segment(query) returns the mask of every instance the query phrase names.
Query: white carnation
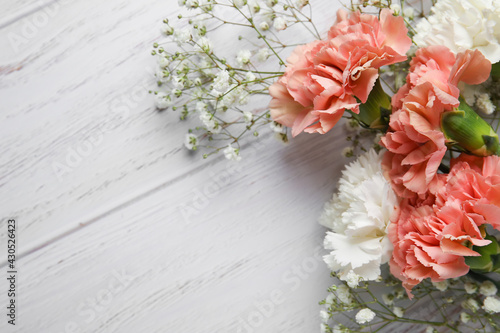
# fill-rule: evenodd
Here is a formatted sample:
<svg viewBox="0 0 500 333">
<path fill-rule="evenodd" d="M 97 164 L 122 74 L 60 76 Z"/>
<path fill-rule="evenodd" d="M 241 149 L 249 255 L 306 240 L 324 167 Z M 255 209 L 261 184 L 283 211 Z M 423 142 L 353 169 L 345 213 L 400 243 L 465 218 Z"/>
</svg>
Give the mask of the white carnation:
<svg viewBox="0 0 500 333">
<path fill-rule="evenodd" d="M 356 314 L 355 318 L 357 323 L 359 324 L 363 324 L 367 323 L 371 321 L 375 318 L 376 314 L 371 310 L 367 308 L 361 310 Z"/>
<path fill-rule="evenodd" d="M 419 47 L 423 47 L 431 45 L 444 45 L 456 53 L 462 52 L 468 49 L 477 49 L 483 53 L 485 57 L 493 63 L 500 61 L 500 1 L 492 0 L 441 0 L 436 3 L 432 9 L 432 14 L 419 22 L 416 28 L 417 33 L 414 37 L 414 41 Z"/>
<path fill-rule="evenodd" d="M 393 247 L 387 235 L 387 229 L 389 225 L 391 216 L 398 205 L 397 198 L 386 179 L 384 178 L 381 167 L 382 154 L 377 154 L 373 149 L 346 167 L 339 182 L 338 189 L 338 194 L 334 194 L 333 199 L 325 205 L 325 211 L 320 218 L 320 223 L 333 231 L 328 232 L 324 242 L 325 249 L 332 250 L 328 255 L 324 256 L 324 260 L 332 271 L 338 271 L 340 279 L 345 279 L 351 270 L 365 280 L 376 280 L 380 274 L 380 265 L 387 262 L 390 258 Z"/>
</svg>

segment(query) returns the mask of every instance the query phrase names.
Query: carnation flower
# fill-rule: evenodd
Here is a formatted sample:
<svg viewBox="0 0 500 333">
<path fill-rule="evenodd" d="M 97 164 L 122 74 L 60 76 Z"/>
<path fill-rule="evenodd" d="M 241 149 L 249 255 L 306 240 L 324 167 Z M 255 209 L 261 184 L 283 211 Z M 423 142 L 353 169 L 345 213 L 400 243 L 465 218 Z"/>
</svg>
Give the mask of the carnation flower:
<svg viewBox="0 0 500 333">
<path fill-rule="evenodd" d="M 392 249 L 392 245 L 387 236 L 387 229 L 392 215 L 397 208 L 398 204 L 397 198 L 382 173 L 381 166 L 381 154 L 378 154 L 371 150 L 346 167 L 339 182 L 338 193 L 334 195 L 332 200 L 325 205 L 325 210 L 320 219 L 321 224 L 330 228 L 333 232 L 327 232 L 324 244 L 326 249 L 333 250 L 323 258 L 332 271 L 338 271 L 340 278 L 345 280 L 354 274 L 364 280 L 375 280 L 380 274 L 380 265 L 389 261 Z"/>
<path fill-rule="evenodd" d="M 469 49 L 477 49 L 483 53 L 487 59 L 494 63 L 500 61 L 500 2 L 493 0 L 483 0 L 479 1 L 471 0 L 441 0 L 436 3 L 432 9 L 433 15 L 423 19 L 419 22 L 416 28 L 417 33 L 414 37 L 415 43 L 420 47 L 424 47 L 430 45 L 444 45 L 456 53 L 462 52 Z"/>
<path fill-rule="evenodd" d="M 340 120 L 346 108 L 359 114 L 359 100 L 364 104 L 378 77 L 378 69 L 382 66 L 404 61 L 406 58 L 405 54 L 411 44 L 403 18 L 393 16 L 390 10 L 384 8 L 380 14 L 380 20 L 374 15 L 362 14 L 358 12 L 352 13 L 342 10 L 337 11 L 337 23 L 330 29 L 327 41 L 317 41 L 297 47 L 288 59 L 285 75 L 269 88 L 270 94 L 273 98 L 270 105 L 271 115 L 274 120 L 292 128 L 292 136 L 296 135 L 303 131 L 311 133 L 315 132 L 325 134 Z"/>
<path fill-rule="evenodd" d="M 407 77 L 407 82 L 393 98 L 392 103 L 395 110 L 390 118 L 389 131 L 382 139 L 383 146 L 387 148 L 388 152 L 384 157 L 383 165 L 396 193 L 402 197 L 407 198 L 424 197 L 428 191 L 434 194 L 438 191 L 440 184 L 440 176 L 437 172 L 446 151 L 446 139 L 441 128 L 441 115 L 459 105 L 459 94 L 458 83 L 478 84 L 486 80 L 491 69 L 491 65 L 479 51 L 467 51 L 455 57 L 450 51 L 443 47 L 433 46 L 418 51 L 410 64 L 410 72 Z"/>
<path fill-rule="evenodd" d="M 445 206 L 441 207 L 425 205 L 417 208 L 408 203 L 405 199 L 401 204 L 401 215 L 389 226 L 389 236 L 394 246 L 393 256 L 390 262 L 391 273 L 402 281 L 411 299 L 411 289 L 425 278 L 429 278 L 434 282 L 441 282 L 448 279 L 462 276 L 468 273 L 469 267 L 465 262 L 464 256 L 479 256 L 478 253 L 463 245 L 469 242 L 474 245 L 481 246 L 488 245 L 491 241 L 483 239 L 482 235 L 475 220 L 469 218 L 462 210 L 458 201 L 448 201 Z"/>
<path fill-rule="evenodd" d="M 476 220 L 478 224 L 483 224 L 488 223 L 498 230 L 500 230 L 500 156 L 477 157 L 465 154 L 461 154 L 458 158 L 452 161 L 452 167 L 447 177 L 446 185 L 439 191 L 437 200 L 439 204 L 444 205 L 444 201 L 457 200 L 460 202 L 461 209 Z"/>
<path fill-rule="evenodd" d="M 363 324 L 367 323 L 371 321 L 375 318 L 376 315 L 371 309 L 367 308 L 366 308 L 361 310 L 356 314 L 355 319 L 358 324 Z"/>
</svg>

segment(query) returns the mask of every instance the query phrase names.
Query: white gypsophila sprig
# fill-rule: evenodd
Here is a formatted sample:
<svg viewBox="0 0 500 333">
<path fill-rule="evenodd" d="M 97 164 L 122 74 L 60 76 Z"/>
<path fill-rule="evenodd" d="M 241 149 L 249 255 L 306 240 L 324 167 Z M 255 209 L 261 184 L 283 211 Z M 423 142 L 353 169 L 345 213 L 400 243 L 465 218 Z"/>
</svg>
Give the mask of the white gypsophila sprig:
<svg viewBox="0 0 500 333">
<path fill-rule="evenodd" d="M 277 29 L 291 28 L 295 25 L 314 27 L 306 12 L 300 14 L 297 8 L 308 4 L 307 0 L 298 1 L 294 0 L 286 4 L 278 0 L 227 0 L 223 2 L 211 0 L 178 0 L 178 5 L 182 7 L 176 18 L 165 18 L 161 24 L 162 39 L 155 43 L 152 52 L 157 61 L 157 69 L 155 75 L 158 88 L 151 91 L 158 109 L 168 108 L 178 113 L 181 120 L 195 119 L 198 123 L 191 128 L 185 142 L 188 149 L 208 150 L 208 154 L 203 154 L 204 158 L 216 153 L 221 152 L 231 159 L 238 160 L 241 143 L 249 134 L 259 138 L 259 129 L 266 128 L 270 121 L 270 110 L 260 106 L 260 100 L 256 95 L 266 94 L 269 87 L 283 70 L 280 55 L 284 47 L 289 47 L 273 32 L 273 23 Z M 224 41 L 237 40 L 242 42 L 226 49 L 218 44 L 218 32 L 224 33 Z M 274 134 L 283 142 L 288 142 L 287 131 L 277 127 Z M 276 65 L 275 69 L 267 69 L 273 60 Z M 259 38 L 251 39 L 257 31 Z M 239 29 L 231 29 L 232 25 L 237 25 Z M 234 148 L 227 148 L 229 142 Z"/>
<path fill-rule="evenodd" d="M 226 159 L 235 161 L 239 161 L 241 160 L 241 156 L 239 154 L 239 149 L 237 149 L 233 147 L 229 144 L 224 150 L 223 152 Z"/>
<path fill-rule="evenodd" d="M 493 63 L 500 61 L 500 1 L 496 0 L 439 0 L 432 8 L 432 15 L 422 19 L 416 26 L 416 34 L 413 39 L 416 44 L 420 47 L 432 45 L 443 45 L 447 47 L 455 53 L 462 52 L 468 49 L 477 49 L 483 53 L 485 57 Z"/>
<path fill-rule="evenodd" d="M 370 322 L 374 319 L 376 315 L 371 309 L 367 308 L 363 309 L 362 309 L 356 314 L 355 318 L 357 323 L 360 324 L 364 324 Z"/>
<path fill-rule="evenodd" d="M 325 205 L 325 209 L 320 219 L 321 224 L 331 229 L 325 237 L 324 245 L 327 250 L 331 250 L 329 254 L 324 256 L 324 260 L 332 271 L 338 272 L 339 278 L 345 280 L 351 271 L 364 280 L 376 280 L 380 274 L 380 265 L 387 262 L 391 255 L 393 247 L 387 235 L 387 231 L 391 217 L 398 205 L 397 199 L 390 185 L 384 177 L 382 172 L 381 165 L 382 154 L 378 154 L 372 149 L 347 166 L 343 172 L 338 187 L 338 193 L 334 195 L 332 200 Z"/>
</svg>

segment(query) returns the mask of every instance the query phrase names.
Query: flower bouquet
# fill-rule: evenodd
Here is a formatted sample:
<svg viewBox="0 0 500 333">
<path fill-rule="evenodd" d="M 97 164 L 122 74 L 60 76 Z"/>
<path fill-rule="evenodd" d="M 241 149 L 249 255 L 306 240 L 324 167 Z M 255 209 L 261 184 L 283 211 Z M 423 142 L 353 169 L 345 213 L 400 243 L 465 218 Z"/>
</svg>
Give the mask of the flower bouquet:
<svg viewBox="0 0 500 333">
<path fill-rule="evenodd" d="M 199 118 L 198 125 L 187 132 L 184 145 L 190 150 L 203 150 L 204 158 L 222 151 L 226 158 L 236 160 L 242 157 L 241 148 L 247 137 L 258 136 L 265 125 L 284 143 L 303 132 L 325 134 L 342 123 L 351 133 L 347 138 L 353 145 L 343 150 L 343 156 L 356 159 L 346 166 L 332 200 L 326 204 L 319 222 L 329 229 L 325 238 L 325 262 L 331 270 L 334 282 L 320 312 L 323 332 L 376 332 L 402 330 L 426 332 L 500 332 L 500 300 L 497 288 L 500 269 L 500 245 L 495 235 L 500 228 L 500 146 L 498 137 L 500 89 L 500 1 L 451 0 L 411 1 L 370 0 L 348 3 L 336 13 L 336 20 L 325 35 L 320 34 L 312 18 L 312 3 L 306 0 L 179 0 L 179 5 L 186 7 L 187 16 L 178 15 L 184 27 L 176 27 L 166 19 L 162 28 L 166 41 L 154 45 L 153 53 L 158 59 L 160 69 L 156 74 L 158 88 L 153 92 L 158 109 L 180 110 L 181 119 Z M 209 36 L 229 26 L 250 31 L 255 38 L 248 40 L 252 48 L 239 50 L 229 58 L 218 53 Z M 280 34 L 295 28 L 311 33 L 305 42 L 283 41 Z M 267 100 L 264 108 L 247 107 L 263 96 Z M 236 18 L 227 19 L 229 10 Z"/>
</svg>

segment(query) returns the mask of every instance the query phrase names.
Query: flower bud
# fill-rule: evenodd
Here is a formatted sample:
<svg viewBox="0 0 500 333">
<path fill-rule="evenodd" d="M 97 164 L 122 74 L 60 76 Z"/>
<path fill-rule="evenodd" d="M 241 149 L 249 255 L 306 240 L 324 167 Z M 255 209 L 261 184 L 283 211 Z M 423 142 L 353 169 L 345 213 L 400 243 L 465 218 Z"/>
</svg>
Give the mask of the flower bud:
<svg viewBox="0 0 500 333">
<path fill-rule="evenodd" d="M 451 111 L 445 112 L 441 115 L 441 128 L 446 138 L 450 143 L 454 143 L 472 154 L 479 156 L 500 155 L 500 148 L 498 135 L 488 123 L 483 119 L 461 98 L 459 107 Z"/>
</svg>

